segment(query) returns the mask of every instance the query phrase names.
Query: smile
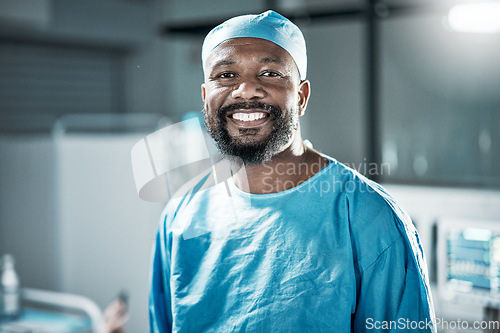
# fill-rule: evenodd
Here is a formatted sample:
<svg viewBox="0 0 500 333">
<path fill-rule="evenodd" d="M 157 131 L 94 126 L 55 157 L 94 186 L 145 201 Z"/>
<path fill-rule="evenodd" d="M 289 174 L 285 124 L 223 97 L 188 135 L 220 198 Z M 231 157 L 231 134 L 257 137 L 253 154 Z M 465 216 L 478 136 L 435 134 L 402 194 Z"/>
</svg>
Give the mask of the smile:
<svg viewBox="0 0 500 333">
<path fill-rule="evenodd" d="M 242 109 L 232 112 L 228 113 L 227 116 L 231 123 L 238 128 L 254 128 L 264 126 L 269 121 L 273 118 L 269 112 L 258 110 L 253 110 Z"/>
<path fill-rule="evenodd" d="M 253 121 L 265 118 L 269 114 L 267 114 L 263 112 L 253 112 L 249 113 L 237 112 L 233 114 L 232 113 L 232 118 L 236 120 L 247 122 Z"/>
</svg>

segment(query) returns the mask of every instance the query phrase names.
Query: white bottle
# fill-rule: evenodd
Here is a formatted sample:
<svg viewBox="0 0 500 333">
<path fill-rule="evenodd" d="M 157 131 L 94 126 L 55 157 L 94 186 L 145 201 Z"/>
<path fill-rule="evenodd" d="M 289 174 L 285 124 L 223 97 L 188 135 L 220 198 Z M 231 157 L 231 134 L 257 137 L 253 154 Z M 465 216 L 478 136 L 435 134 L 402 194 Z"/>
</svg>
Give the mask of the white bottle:
<svg viewBox="0 0 500 333">
<path fill-rule="evenodd" d="M 14 319 L 19 316 L 21 311 L 20 304 L 20 288 L 19 279 L 14 267 L 15 262 L 13 256 L 9 254 L 7 254 L 2 257 L 2 268 L 0 278 L 0 319 Z"/>
</svg>

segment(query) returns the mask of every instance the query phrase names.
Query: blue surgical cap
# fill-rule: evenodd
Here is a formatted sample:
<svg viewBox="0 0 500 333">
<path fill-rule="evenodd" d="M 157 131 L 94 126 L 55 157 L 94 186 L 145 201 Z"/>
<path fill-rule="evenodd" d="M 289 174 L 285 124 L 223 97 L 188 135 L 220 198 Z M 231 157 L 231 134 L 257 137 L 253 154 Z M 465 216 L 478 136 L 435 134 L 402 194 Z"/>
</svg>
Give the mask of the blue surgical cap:
<svg viewBox="0 0 500 333">
<path fill-rule="evenodd" d="M 271 10 L 269 10 L 258 15 L 245 15 L 232 18 L 224 22 L 211 30 L 205 38 L 202 49 L 202 61 L 204 71 L 205 69 L 205 62 L 212 51 L 219 45 L 228 39 L 246 37 L 251 37 L 264 39 L 272 42 L 286 50 L 293 58 L 297 67 L 301 80 L 306 79 L 307 67 L 307 57 L 305 40 L 301 31 L 298 27 L 285 17 Z"/>
</svg>

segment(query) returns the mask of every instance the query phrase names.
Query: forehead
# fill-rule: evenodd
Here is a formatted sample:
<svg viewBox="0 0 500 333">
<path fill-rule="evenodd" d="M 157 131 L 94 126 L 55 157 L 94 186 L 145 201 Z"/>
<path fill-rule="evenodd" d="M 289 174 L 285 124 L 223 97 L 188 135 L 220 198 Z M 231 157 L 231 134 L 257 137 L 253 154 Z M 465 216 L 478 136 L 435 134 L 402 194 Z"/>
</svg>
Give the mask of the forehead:
<svg viewBox="0 0 500 333">
<path fill-rule="evenodd" d="M 235 38 L 227 40 L 222 43 L 215 48 L 208 57 L 205 65 L 208 70 L 220 63 L 221 61 L 226 64 L 231 63 L 237 63 L 245 61 L 253 61 L 262 62 L 263 59 L 277 63 L 281 63 L 286 66 L 292 66 L 296 68 L 295 63 L 291 55 L 285 50 L 272 42 L 264 39 L 248 37 L 244 37 L 240 38 Z"/>
</svg>

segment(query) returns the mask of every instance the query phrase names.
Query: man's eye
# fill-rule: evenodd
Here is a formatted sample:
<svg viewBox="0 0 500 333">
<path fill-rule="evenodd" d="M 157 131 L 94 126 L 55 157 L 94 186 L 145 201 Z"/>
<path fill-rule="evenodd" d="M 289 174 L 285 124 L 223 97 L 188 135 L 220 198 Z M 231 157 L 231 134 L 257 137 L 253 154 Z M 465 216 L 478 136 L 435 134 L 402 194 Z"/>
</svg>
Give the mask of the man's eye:
<svg viewBox="0 0 500 333">
<path fill-rule="evenodd" d="M 234 78 L 235 76 L 235 74 L 233 73 L 222 73 L 218 75 L 218 78 Z"/>
<path fill-rule="evenodd" d="M 262 73 L 262 76 L 269 77 L 279 77 L 280 75 L 279 73 L 271 71 L 264 71 L 266 72 Z"/>
</svg>

